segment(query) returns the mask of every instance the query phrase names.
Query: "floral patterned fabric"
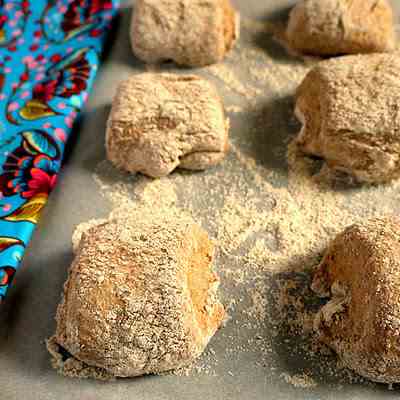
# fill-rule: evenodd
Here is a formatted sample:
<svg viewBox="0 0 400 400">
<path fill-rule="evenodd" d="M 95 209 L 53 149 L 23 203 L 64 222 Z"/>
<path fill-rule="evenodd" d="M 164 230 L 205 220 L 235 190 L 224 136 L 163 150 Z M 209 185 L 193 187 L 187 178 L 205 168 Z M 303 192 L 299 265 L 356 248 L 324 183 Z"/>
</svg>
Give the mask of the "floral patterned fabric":
<svg viewBox="0 0 400 400">
<path fill-rule="evenodd" d="M 49 194 L 57 182 L 57 174 L 60 168 L 65 147 L 74 121 L 87 98 L 99 65 L 99 57 L 106 34 L 110 27 L 118 5 L 118 0 L 0 0 L 0 300 L 4 297 L 17 269 Z"/>
</svg>

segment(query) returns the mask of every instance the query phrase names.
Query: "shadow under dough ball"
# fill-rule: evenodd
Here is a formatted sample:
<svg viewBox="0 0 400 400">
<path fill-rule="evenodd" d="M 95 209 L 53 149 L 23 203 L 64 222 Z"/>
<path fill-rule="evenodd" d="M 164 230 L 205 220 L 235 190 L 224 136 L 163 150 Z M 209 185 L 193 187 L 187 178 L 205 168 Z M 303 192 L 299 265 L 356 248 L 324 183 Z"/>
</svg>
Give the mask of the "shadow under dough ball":
<svg viewBox="0 0 400 400">
<path fill-rule="evenodd" d="M 131 42 L 133 51 L 138 58 L 148 63 L 158 63 L 171 60 L 180 65 L 199 67 L 221 62 L 227 52 L 231 50 L 239 35 L 239 15 L 233 8 L 229 0 L 138 0 L 135 4 L 131 26 Z"/>
<path fill-rule="evenodd" d="M 118 377 L 131 377 L 144 374 L 157 373 L 181 367 L 191 362 L 202 353 L 209 341 L 221 324 L 225 316 L 224 308 L 217 298 L 219 279 L 212 269 L 213 247 L 206 232 L 189 217 L 182 215 L 160 215 L 149 210 L 136 210 L 128 218 L 96 224 L 92 221 L 74 237 L 82 236 L 64 288 L 64 296 L 58 308 L 56 333 L 48 342 L 48 348 L 53 357 L 53 364 L 63 375 L 107 379 Z"/>
<path fill-rule="evenodd" d="M 287 40 L 290 48 L 304 54 L 320 56 L 331 56 L 347 54 L 381 52 L 392 51 L 395 47 L 395 37 L 393 11 L 387 0 L 303 0 L 298 2 L 291 12 L 286 33 Z"/>
<path fill-rule="evenodd" d="M 229 147 L 228 140 L 229 121 L 225 116 L 222 102 L 214 86 L 204 79 L 194 76 L 183 76 L 168 74 L 145 74 L 135 75 L 121 83 L 114 98 L 106 132 L 106 147 L 108 159 L 118 167 L 129 172 L 140 172 L 152 177 L 161 177 L 169 174 L 177 167 L 194 170 L 202 170 L 217 164 L 224 158 Z"/>
<path fill-rule="evenodd" d="M 400 176 L 400 120 L 399 115 L 400 93 L 400 56 L 394 53 L 348 56 L 328 60 L 320 63 L 309 72 L 297 90 L 295 114 L 304 125 L 297 138 L 297 143 L 305 153 L 322 157 L 330 168 L 350 174 L 358 181 L 373 183 L 385 182 Z"/>
<path fill-rule="evenodd" d="M 400 382 L 400 219 L 376 218 L 349 227 L 332 242 L 316 272 L 313 280 L 312 289 L 322 297 L 329 297 L 328 303 L 321 308 L 314 321 L 314 326 L 322 341 L 328 345 L 335 351 L 346 366 L 361 375 L 374 381 L 386 383 Z"/>
</svg>

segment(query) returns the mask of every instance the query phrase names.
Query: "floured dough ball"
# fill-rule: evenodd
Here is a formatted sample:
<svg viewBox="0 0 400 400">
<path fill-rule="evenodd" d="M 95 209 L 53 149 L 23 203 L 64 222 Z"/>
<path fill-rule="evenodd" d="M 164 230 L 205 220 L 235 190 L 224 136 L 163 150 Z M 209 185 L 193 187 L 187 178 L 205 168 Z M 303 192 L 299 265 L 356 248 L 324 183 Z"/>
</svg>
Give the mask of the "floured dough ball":
<svg viewBox="0 0 400 400">
<path fill-rule="evenodd" d="M 152 373 L 157 373 L 181 367 L 191 362 L 201 354 L 225 317 L 224 309 L 217 297 L 219 279 L 212 269 L 213 247 L 205 231 L 188 216 L 163 214 L 140 210 L 127 219 L 113 220 L 86 228 L 79 229 L 83 234 L 64 289 L 64 296 L 58 308 L 56 333 L 48 342 L 48 348 L 54 358 L 52 363 L 62 373 L 69 376 L 92 377 L 107 379 L 114 377 L 130 377 Z"/>
<path fill-rule="evenodd" d="M 296 115 L 304 125 L 297 139 L 300 148 L 306 153 L 324 158 L 328 166 L 335 170 L 342 171 L 351 175 L 361 182 L 380 183 L 400 176 L 400 120 L 399 116 L 400 92 L 400 56 L 395 54 L 375 54 L 371 55 L 347 56 L 322 62 L 309 72 L 297 91 Z"/>
<path fill-rule="evenodd" d="M 228 149 L 228 135 L 229 123 L 225 116 L 222 102 L 214 86 L 204 79 L 194 76 L 183 76 L 168 74 L 147 74 L 133 75 L 120 85 L 114 99 L 107 126 L 106 139 L 107 154 L 110 161 L 120 168 L 130 172 L 139 172 L 154 177 L 165 176 L 178 167 L 194 170 L 201 170 L 217 164 L 223 159 Z"/>
<path fill-rule="evenodd" d="M 394 21 L 392 8 L 386 0 L 304 0 L 298 2 L 291 12 L 286 34 L 289 46 L 294 50 L 301 53 L 311 55 L 330 56 L 348 54 L 381 52 L 392 51 L 395 47 Z"/>
<path fill-rule="evenodd" d="M 213 64 L 221 61 L 234 44 L 239 35 L 239 15 L 232 7 L 229 0 L 138 0 L 135 4 L 131 27 L 131 43 L 135 55 L 142 60 L 149 63 L 158 63 L 169 60 L 174 60 L 177 64 L 196 67 Z"/>
<path fill-rule="evenodd" d="M 400 382 L 400 219 L 378 218 L 349 227 L 335 239 L 328 249 L 314 277 L 312 288 L 315 292 L 324 297 L 330 297 L 329 302 L 321 308 L 315 320 L 315 328 L 324 342 L 335 350 L 345 365 L 359 374 L 374 381 L 389 383 Z"/>
</svg>

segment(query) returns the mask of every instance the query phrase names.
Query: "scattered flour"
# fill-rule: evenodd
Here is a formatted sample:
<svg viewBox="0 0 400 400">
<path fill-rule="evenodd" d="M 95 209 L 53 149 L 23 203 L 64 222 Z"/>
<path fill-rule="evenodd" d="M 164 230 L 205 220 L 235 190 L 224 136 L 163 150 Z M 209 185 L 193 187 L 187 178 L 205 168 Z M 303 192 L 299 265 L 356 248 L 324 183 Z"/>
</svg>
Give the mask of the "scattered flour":
<svg viewBox="0 0 400 400">
<path fill-rule="evenodd" d="M 303 156 L 291 140 L 299 127 L 289 118 L 282 121 L 282 115 L 293 115 L 286 102 L 276 104 L 268 120 L 263 119 L 252 121 L 255 134 L 250 140 L 262 140 L 265 135 L 275 135 L 278 131 L 288 133 L 277 150 L 280 166 L 267 164 L 274 148 L 261 157 L 257 149 L 247 145 L 250 139 L 232 125 L 231 135 L 232 143 L 230 154 L 219 167 L 200 173 L 178 171 L 165 178 L 154 180 L 139 175 L 129 176 L 116 170 L 106 161 L 100 162 L 94 174 L 102 192 L 112 202 L 114 214 L 129 212 L 129 208 L 142 206 L 170 212 L 176 207 L 189 213 L 206 228 L 217 244 L 216 267 L 221 277 L 225 304 L 232 319 L 216 336 L 207 353 L 193 367 L 175 372 L 179 375 L 198 373 L 209 374 L 230 373 L 223 369 L 224 360 L 239 362 L 252 356 L 256 365 L 264 368 L 265 375 L 277 377 L 296 387 L 311 388 L 327 380 L 339 386 L 364 380 L 343 368 L 329 350 L 316 341 L 312 329 L 313 318 L 321 303 L 309 288 L 312 273 L 329 241 L 346 226 L 362 219 L 399 211 L 400 206 L 399 182 L 384 186 L 370 186 L 358 187 L 348 180 L 332 175 L 320 168 L 320 162 Z M 272 38 L 273 26 L 245 19 L 241 41 L 222 64 L 206 68 L 199 74 L 222 81 L 227 90 L 239 97 L 234 105 L 227 104 L 226 110 L 247 119 L 252 112 L 263 110 L 261 104 L 274 102 L 285 97 L 292 98 L 295 89 L 312 65 L 294 59 L 280 60 L 266 50 Z M 256 45 L 255 35 L 266 34 L 266 46 Z M 296 370 L 288 371 L 288 363 L 283 358 L 296 359 Z M 297 365 L 299 359 L 304 360 L 303 364 Z"/>
</svg>

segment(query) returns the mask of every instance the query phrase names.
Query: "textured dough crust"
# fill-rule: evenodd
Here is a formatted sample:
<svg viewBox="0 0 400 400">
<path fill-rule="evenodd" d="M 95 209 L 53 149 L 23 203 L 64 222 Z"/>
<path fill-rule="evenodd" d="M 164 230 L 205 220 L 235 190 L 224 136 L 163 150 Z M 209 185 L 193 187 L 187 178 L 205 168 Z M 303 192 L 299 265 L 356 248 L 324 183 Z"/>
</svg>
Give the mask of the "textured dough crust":
<svg viewBox="0 0 400 400">
<path fill-rule="evenodd" d="M 326 56 L 349 54 L 393 51 L 395 47 L 395 40 L 394 21 L 392 8 L 386 0 L 302 0 L 296 5 L 291 12 L 286 34 L 289 46 L 294 50 L 304 54 Z"/>
<path fill-rule="evenodd" d="M 173 60 L 178 64 L 196 67 L 213 64 L 221 61 L 225 55 L 233 46 L 239 35 L 239 15 L 233 8 L 229 0 L 137 0 L 135 6 L 131 26 L 131 40 L 132 48 L 136 56 L 147 63 L 158 63 L 168 60 Z"/>
<path fill-rule="evenodd" d="M 155 178 L 167 175 L 178 167 L 196 170 L 201 170 L 218 164 L 224 157 L 229 148 L 228 139 L 229 123 L 225 116 L 222 102 L 214 86 L 205 80 L 196 76 L 183 76 L 168 74 L 142 74 L 133 76 L 121 84 L 114 99 L 107 126 L 106 137 L 107 156 L 116 166 L 130 172 L 140 172 Z"/>
<path fill-rule="evenodd" d="M 345 172 L 362 182 L 378 183 L 385 182 L 400 176 L 400 121 L 398 109 L 400 102 L 400 56 L 394 54 L 381 54 L 348 56 L 322 62 L 309 72 L 297 91 L 296 108 L 295 113 L 304 125 L 297 139 L 297 143 L 305 153 L 324 158 L 328 166 L 333 169 Z"/>
<path fill-rule="evenodd" d="M 350 226 L 332 242 L 316 272 L 312 286 L 313 290 L 322 297 L 330 297 L 329 302 L 321 308 L 314 322 L 315 327 L 322 341 L 334 349 L 345 365 L 359 374 L 374 381 L 388 383 L 400 382 L 400 220 L 396 218 L 378 218 Z"/>
<path fill-rule="evenodd" d="M 64 288 L 64 296 L 58 308 L 56 333 L 48 342 L 49 350 L 53 355 L 55 367 L 66 375 L 107 379 L 111 377 L 130 377 L 144 374 L 157 373 L 181 367 L 191 362 L 202 353 L 209 341 L 221 324 L 225 316 L 224 308 L 217 298 L 219 279 L 212 269 L 213 247 L 205 231 L 186 216 L 156 216 L 150 211 L 141 210 L 128 220 L 110 221 L 88 228 L 84 227 L 81 241 Z M 70 356 L 65 360 L 61 359 L 65 350 Z"/>
</svg>

